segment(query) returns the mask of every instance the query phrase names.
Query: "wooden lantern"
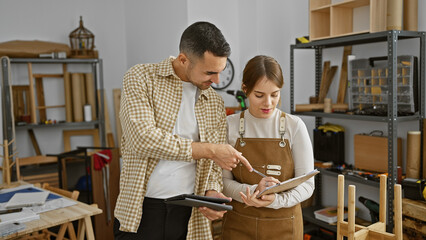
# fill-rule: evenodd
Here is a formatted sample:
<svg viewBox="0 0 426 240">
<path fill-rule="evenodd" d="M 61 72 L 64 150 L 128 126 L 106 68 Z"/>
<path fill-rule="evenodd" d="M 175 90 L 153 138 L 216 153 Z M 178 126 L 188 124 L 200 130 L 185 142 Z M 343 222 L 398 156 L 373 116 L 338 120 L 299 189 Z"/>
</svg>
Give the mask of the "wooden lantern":
<svg viewBox="0 0 426 240">
<path fill-rule="evenodd" d="M 94 50 L 95 46 L 94 43 L 94 39 L 95 37 L 93 33 L 83 26 L 83 23 L 82 16 L 80 16 L 80 23 L 78 28 L 74 30 L 69 34 L 71 49 L 71 57 L 74 58 L 97 58 L 97 51 Z"/>
</svg>

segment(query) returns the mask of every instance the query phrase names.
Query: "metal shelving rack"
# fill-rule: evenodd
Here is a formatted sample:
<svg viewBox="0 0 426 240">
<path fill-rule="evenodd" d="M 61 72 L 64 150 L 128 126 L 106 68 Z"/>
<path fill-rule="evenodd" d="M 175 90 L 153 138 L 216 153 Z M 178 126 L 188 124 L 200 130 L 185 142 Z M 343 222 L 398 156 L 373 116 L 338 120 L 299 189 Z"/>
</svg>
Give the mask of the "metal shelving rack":
<svg viewBox="0 0 426 240">
<path fill-rule="evenodd" d="M 425 78 L 425 32 L 404 31 L 393 30 L 387 31 L 334 38 L 319 40 L 307 43 L 291 45 L 290 48 L 290 101 L 291 113 L 294 114 L 315 117 L 315 123 L 317 127 L 322 124 L 322 117 L 357 120 L 383 122 L 388 124 L 388 172 L 387 195 L 387 227 L 388 231 L 393 229 L 394 222 L 393 217 L 393 199 L 394 191 L 393 187 L 396 183 L 397 177 L 397 128 L 399 122 L 412 121 L 418 121 L 420 130 L 422 131 L 422 121 L 425 116 L 425 88 L 424 84 Z M 378 116 L 350 115 L 334 113 L 306 112 L 295 112 L 294 93 L 294 53 L 295 49 L 311 49 L 315 50 L 315 92 L 318 96 L 322 72 L 322 49 L 327 48 L 340 47 L 350 45 L 357 45 L 375 43 L 377 42 L 387 42 L 387 51 L 388 61 L 387 65 L 389 72 L 388 85 L 393 87 L 389 88 L 388 105 L 388 112 L 387 116 Z M 418 102 L 419 110 L 414 116 L 397 116 L 397 53 L 398 41 L 405 39 L 420 39 L 419 59 Z M 316 187 L 318 192 L 316 201 L 317 205 L 321 205 L 321 182 L 318 177 Z M 370 184 L 371 181 L 365 180 L 365 184 Z M 331 173 L 324 172 L 328 175 L 335 175 Z M 309 220 L 309 215 L 304 219 Z"/>
<path fill-rule="evenodd" d="M 10 65 L 15 64 L 25 64 L 29 63 L 38 64 L 90 64 L 94 80 L 95 91 L 100 90 L 101 92 L 99 99 L 95 97 L 96 104 L 97 120 L 89 122 L 67 122 L 50 125 L 42 124 L 28 124 L 21 126 L 15 126 L 16 129 L 51 128 L 54 127 L 62 128 L 73 127 L 87 127 L 98 128 L 101 146 L 105 147 L 106 145 L 105 133 L 104 102 L 104 97 L 103 90 L 104 92 L 103 79 L 103 70 L 102 59 L 50 59 L 28 58 L 10 58 Z M 9 90 L 10 75 L 9 70 L 9 64 L 6 58 L 3 58 L 1 63 L 3 83 L 4 88 L 2 90 L 3 111 L 7 113 L 11 113 L 11 98 Z M 3 118 L 3 139 L 10 142 L 13 138 L 13 122 L 10 114 L 6 114 Z M 8 153 L 13 153 L 12 145 Z"/>
</svg>

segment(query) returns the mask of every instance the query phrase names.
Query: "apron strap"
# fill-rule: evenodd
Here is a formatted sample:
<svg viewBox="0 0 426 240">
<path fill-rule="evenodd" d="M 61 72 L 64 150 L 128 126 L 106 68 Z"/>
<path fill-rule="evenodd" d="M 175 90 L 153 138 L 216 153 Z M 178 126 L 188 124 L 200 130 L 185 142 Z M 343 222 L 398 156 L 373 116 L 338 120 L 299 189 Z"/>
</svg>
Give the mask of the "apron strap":
<svg viewBox="0 0 426 240">
<path fill-rule="evenodd" d="M 246 143 L 245 142 L 243 138 L 245 133 L 245 126 L 244 111 L 242 111 L 240 115 L 239 130 L 240 138 L 241 138 L 240 142 L 240 146 L 243 147 L 244 147 Z"/>
<path fill-rule="evenodd" d="M 282 112 L 280 118 L 279 127 L 279 131 L 281 138 L 280 144 L 279 142 L 280 147 L 285 147 L 286 145 L 284 138 L 286 128 L 285 123 L 285 114 L 286 113 Z M 240 140 L 240 146 L 245 146 L 244 136 L 245 132 L 245 125 L 244 112 L 243 110 L 240 114 L 239 130 Z"/>
<path fill-rule="evenodd" d="M 280 147 L 285 147 L 286 145 L 285 140 L 284 142 L 285 129 L 286 131 L 285 122 L 285 114 L 286 113 L 282 112 L 280 118 L 279 127 L 279 131 L 281 138 L 281 142 L 279 143 Z"/>
</svg>

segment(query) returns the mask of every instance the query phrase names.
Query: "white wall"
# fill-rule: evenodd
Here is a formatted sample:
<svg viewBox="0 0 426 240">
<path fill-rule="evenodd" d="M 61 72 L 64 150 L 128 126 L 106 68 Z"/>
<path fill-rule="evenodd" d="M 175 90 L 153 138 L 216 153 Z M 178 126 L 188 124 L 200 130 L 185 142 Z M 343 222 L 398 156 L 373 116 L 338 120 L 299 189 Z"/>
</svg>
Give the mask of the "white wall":
<svg viewBox="0 0 426 240">
<path fill-rule="evenodd" d="M 83 16 L 84 25 L 95 34 L 95 47 L 99 52 L 99 57 L 103 59 L 103 70 L 104 84 L 107 96 L 109 115 L 113 130 L 115 131 L 114 114 L 112 99 L 112 89 L 121 87 L 122 77 L 127 68 L 124 3 L 120 1 L 108 0 L 94 0 L 90 1 L 78 0 L 72 1 L 40 0 L 36 1 L 26 0 L 15 1 L 9 0 L 0 1 L 0 42 L 15 40 L 39 40 L 57 42 L 69 44 L 68 34 L 79 26 L 79 16 Z M 35 133 L 42 152 L 55 154 L 63 151 L 63 143 L 61 130 L 57 129 L 35 129 Z M 46 103 L 51 105 L 64 104 L 63 95 L 63 84 L 61 80 L 48 79 L 48 84 L 45 83 Z M 35 155 L 32 145 L 25 130 L 18 130 L 17 135 L 17 149 L 20 157 Z M 28 84 L 28 77 L 26 66 L 14 64 L 12 68 L 12 74 L 13 84 Z M 34 72 L 61 72 L 61 67 L 34 66 Z M 62 109 L 62 115 L 60 111 L 47 111 L 48 118 L 64 120 L 65 115 Z M 89 144 L 92 139 L 73 139 L 72 146 Z M 90 71 L 86 66 L 69 66 L 69 70 Z"/>
<path fill-rule="evenodd" d="M 0 42 L 17 39 L 26 40 L 36 39 L 68 43 L 68 34 L 78 26 L 78 16 L 83 15 L 85 24 L 96 36 L 96 46 L 104 63 L 104 78 L 112 130 L 115 131 L 111 89 L 121 87 L 122 77 L 126 70 L 137 63 L 158 62 L 171 55 L 177 56 L 180 36 L 183 30 L 191 23 L 201 20 L 211 21 L 221 29 L 232 48 L 231 59 L 235 65 L 236 73 L 234 81 L 228 89 L 239 89 L 241 84 L 242 71 L 247 61 L 255 55 L 262 54 L 273 56 L 283 67 L 285 83 L 282 93 L 282 110 L 289 112 L 289 78 L 290 46 L 296 37 L 309 35 L 308 1 L 254 0 L 240 0 L 236 1 L 222 0 L 213 1 L 201 0 L 173 0 L 141 1 L 137 0 L 115 1 L 96 0 L 88 1 L 79 0 L 73 1 L 41 0 L 37 1 L 25 0 L 18 1 L 2 0 L 0 6 Z M 309 96 L 314 95 L 314 52 L 310 50 L 297 50 L 295 57 L 295 103 L 307 103 Z M 387 124 L 349 120 L 323 119 L 346 127 L 346 162 L 353 165 L 353 134 L 377 129 L 387 131 Z M 62 135 L 53 130 L 45 130 L 35 132 L 44 153 L 56 153 L 62 150 Z M 353 47 L 353 52 L 359 58 L 386 55 L 385 44 L 373 44 Z M 31 144 L 23 131 L 18 134 L 18 149 L 22 157 L 34 154 Z M 325 49 L 323 59 L 331 61 L 332 65 L 340 65 L 343 48 Z M 405 159 L 406 134 L 408 130 L 418 130 L 418 124 L 402 123 L 398 131 L 398 136 L 403 138 L 403 158 Z M 417 54 L 417 47 L 411 42 L 399 44 L 398 54 Z M 358 185 L 359 194 L 378 199 L 377 189 Z M 14 80 L 24 83 L 27 77 L 25 67 L 14 67 Z M 323 196 L 323 202 L 327 205 L 335 204 L 336 196 L 328 194 L 336 191 L 328 191 Z M 337 95 L 337 78 L 340 72 L 339 68 L 330 90 L 330 96 L 334 99 Z M 221 92 L 227 106 L 237 106 L 234 97 Z M 314 117 L 303 117 L 311 136 L 314 125 Z M 424 14 L 419 14 L 419 31 L 426 31 L 426 18 Z M 334 190 L 336 178 L 324 177 L 324 185 Z M 419 13 L 426 11 L 426 1 L 419 1 Z M 366 210 L 362 209 L 362 216 L 368 218 Z"/>
</svg>

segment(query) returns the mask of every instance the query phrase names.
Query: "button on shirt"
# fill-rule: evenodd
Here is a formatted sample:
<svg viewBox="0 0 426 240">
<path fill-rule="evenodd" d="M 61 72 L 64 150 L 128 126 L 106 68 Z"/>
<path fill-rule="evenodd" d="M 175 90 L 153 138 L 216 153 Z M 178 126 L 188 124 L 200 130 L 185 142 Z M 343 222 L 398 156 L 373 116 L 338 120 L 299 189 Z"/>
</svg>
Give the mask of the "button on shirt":
<svg viewBox="0 0 426 240">
<path fill-rule="evenodd" d="M 136 232 L 142 217 L 142 204 L 147 191 L 148 183 L 153 172 L 160 160 L 172 159 L 182 162 L 193 162 L 191 144 L 194 140 L 173 134 L 173 130 L 176 125 L 181 101 L 182 103 L 183 82 L 175 73 L 172 66 L 172 62 L 175 58 L 171 57 L 161 62 L 154 64 L 138 64 L 127 71 L 124 77 L 120 103 L 120 118 L 123 132 L 121 150 L 123 162 L 120 177 L 120 191 L 115 208 L 114 215 L 120 222 L 120 231 Z M 221 143 L 226 143 L 226 115 L 223 100 L 212 88 L 200 91 L 200 95 L 195 104 L 195 114 L 198 125 L 199 137 L 200 142 Z M 205 195 L 206 190 L 215 190 L 221 193 L 222 187 L 222 171 L 211 159 L 198 159 L 196 163 L 196 167 L 194 193 L 198 195 Z M 212 239 L 209 220 L 200 213 L 197 208 L 193 208 L 192 214 L 188 226 L 187 239 Z"/>
</svg>

